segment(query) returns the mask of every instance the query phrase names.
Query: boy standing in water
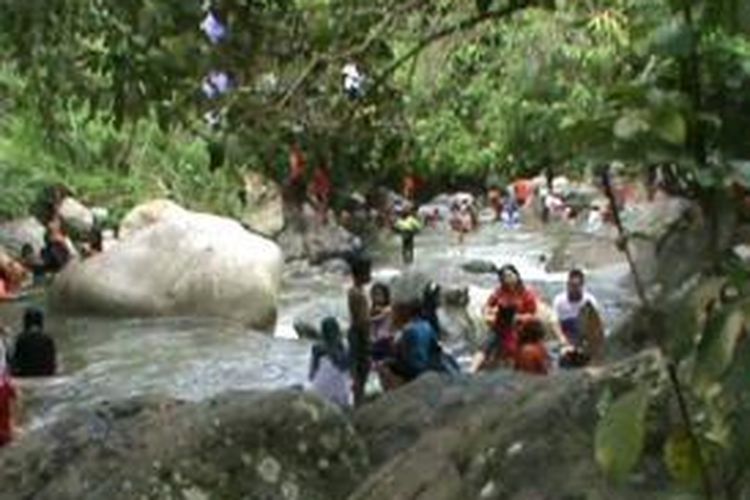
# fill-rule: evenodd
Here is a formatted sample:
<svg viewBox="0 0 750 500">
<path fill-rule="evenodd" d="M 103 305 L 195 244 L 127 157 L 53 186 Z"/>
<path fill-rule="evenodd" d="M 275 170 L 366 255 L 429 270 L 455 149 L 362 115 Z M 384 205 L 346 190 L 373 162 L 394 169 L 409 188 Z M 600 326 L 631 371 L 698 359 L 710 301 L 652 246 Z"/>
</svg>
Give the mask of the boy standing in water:
<svg viewBox="0 0 750 500">
<path fill-rule="evenodd" d="M 353 257 L 350 263 L 351 273 L 353 283 L 347 292 L 350 324 L 348 337 L 352 372 L 354 401 L 355 405 L 361 404 L 364 398 L 366 384 L 370 368 L 370 313 L 367 294 L 365 288 L 371 278 L 371 261 L 362 255 Z"/>
</svg>

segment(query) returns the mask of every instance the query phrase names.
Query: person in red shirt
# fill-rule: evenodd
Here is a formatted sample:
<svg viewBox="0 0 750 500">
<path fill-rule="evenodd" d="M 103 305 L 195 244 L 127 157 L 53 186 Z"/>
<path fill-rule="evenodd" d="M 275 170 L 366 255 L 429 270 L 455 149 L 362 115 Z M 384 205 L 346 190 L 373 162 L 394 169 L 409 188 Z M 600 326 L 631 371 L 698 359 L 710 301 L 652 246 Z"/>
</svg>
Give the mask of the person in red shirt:
<svg viewBox="0 0 750 500">
<path fill-rule="evenodd" d="M 0 448 L 10 443 L 13 437 L 14 417 L 18 395 L 6 368 L 5 350 L 0 344 Z"/>
<path fill-rule="evenodd" d="M 549 371 L 550 363 L 549 355 L 543 341 L 545 335 L 545 331 L 542 324 L 539 320 L 535 319 L 526 323 L 519 333 L 519 347 L 514 362 L 514 370 L 528 373 L 542 375 L 547 375 Z"/>
<path fill-rule="evenodd" d="M 327 167 L 323 165 L 318 167 L 314 170 L 310 190 L 310 196 L 319 215 L 321 223 L 325 224 L 327 221 L 327 215 L 332 188 L 331 182 Z"/>
<path fill-rule="evenodd" d="M 519 207 L 523 207 L 527 202 L 531 201 L 534 189 L 533 184 L 530 180 L 526 179 L 521 179 L 516 181 L 513 185 L 514 194 Z"/>
<path fill-rule="evenodd" d="M 500 284 L 489 298 L 484 308 L 485 319 L 490 326 L 491 332 L 484 346 L 475 356 L 472 363 L 471 371 L 475 372 L 502 364 L 512 364 L 518 349 L 518 336 L 520 328 L 527 322 L 535 319 L 537 308 L 537 300 L 534 294 L 525 286 L 517 269 L 509 264 L 502 267 L 498 272 Z"/>
</svg>

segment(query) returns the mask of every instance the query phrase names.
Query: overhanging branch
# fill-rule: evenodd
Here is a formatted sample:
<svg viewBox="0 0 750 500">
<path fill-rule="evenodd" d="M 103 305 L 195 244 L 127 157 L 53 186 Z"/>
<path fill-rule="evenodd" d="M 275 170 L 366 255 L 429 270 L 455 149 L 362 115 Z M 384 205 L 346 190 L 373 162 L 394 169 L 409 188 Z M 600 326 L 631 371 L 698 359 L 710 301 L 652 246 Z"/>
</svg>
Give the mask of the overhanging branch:
<svg viewBox="0 0 750 500">
<path fill-rule="evenodd" d="M 410 60 L 415 57 L 433 43 L 439 40 L 453 35 L 459 32 L 467 30 L 488 21 L 500 19 L 507 17 L 518 11 L 525 9 L 532 3 L 530 0 L 513 2 L 504 8 L 491 11 L 468 18 L 433 33 L 421 40 L 404 54 L 392 63 L 382 72 L 375 78 L 372 88 L 375 89 L 384 83 L 397 69 Z"/>
</svg>

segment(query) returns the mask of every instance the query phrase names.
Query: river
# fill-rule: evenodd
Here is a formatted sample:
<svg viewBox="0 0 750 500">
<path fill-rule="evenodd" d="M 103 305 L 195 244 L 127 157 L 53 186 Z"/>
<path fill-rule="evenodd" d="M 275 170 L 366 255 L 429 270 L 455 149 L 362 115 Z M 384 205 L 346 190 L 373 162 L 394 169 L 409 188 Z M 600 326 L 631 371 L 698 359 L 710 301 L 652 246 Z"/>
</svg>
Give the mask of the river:
<svg viewBox="0 0 750 500">
<path fill-rule="evenodd" d="M 57 340 L 62 369 L 60 376 L 45 380 L 27 380 L 20 382 L 26 400 L 25 418 L 31 427 L 42 425 L 69 408 L 87 406 L 97 402 L 148 394 L 154 394 L 193 400 L 199 400 L 230 389 L 268 389 L 304 383 L 308 367 L 309 342 L 296 339 L 292 326 L 294 319 L 332 314 L 346 320 L 345 289 L 348 281 L 341 271 L 325 271 L 296 263 L 287 266 L 284 273 L 279 319 L 274 337 L 249 331 L 237 325 L 219 320 L 187 318 L 113 320 L 100 318 L 50 319 L 48 329 Z M 469 274 L 460 270 L 461 263 L 476 259 L 490 260 L 498 264 L 513 263 L 519 268 L 525 280 L 535 286 L 547 300 L 563 288 L 565 273 L 546 273 L 539 256 L 550 252 L 556 241 L 550 234 L 524 230 L 511 231 L 494 224 L 484 224 L 479 231 L 470 235 L 462 247 L 449 232 L 425 230 L 416 240 L 416 267 L 440 282 L 454 286 L 470 286 L 472 290 L 490 290 L 496 283 L 495 276 Z M 623 266 L 619 264 L 589 272 L 588 287 L 602 302 L 606 320 L 611 324 L 622 312 L 627 294 Z M 374 279 L 387 280 L 400 272 L 398 241 L 394 238 L 375 251 Z M 21 313 L 21 304 L 1 306 L 0 318 L 17 323 Z"/>
</svg>

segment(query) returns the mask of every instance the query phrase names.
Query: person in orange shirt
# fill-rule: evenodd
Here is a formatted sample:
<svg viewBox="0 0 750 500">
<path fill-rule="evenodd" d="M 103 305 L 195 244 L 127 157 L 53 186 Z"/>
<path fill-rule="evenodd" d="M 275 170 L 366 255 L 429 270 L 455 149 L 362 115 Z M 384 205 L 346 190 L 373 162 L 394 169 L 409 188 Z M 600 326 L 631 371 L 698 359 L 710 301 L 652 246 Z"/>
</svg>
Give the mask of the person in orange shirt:
<svg viewBox="0 0 750 500">
<path fill-rule="evenodd" d="M 526 179 L 518 179 L 513 185 L 515 197 L 519 207 L 525 206 L 527 202 L 531 201 L 533 193 L 533 184 L 530 180 Z"/>
<path fill-rule="evenodd" d="M 484 316 L 491 329 L 490 335 L 481 350 L 475 356 L 472 362 L 471 372 L 475 372 L 502 364 L 512 364 L 517 354 L 519 332 L 525 323 L 534 319 L 537 309 L 537 298 L 524 284 L 518 271 L 513 265 L 508 264 L 502 267 L 498 272 L 500 284 L 489 298 L 484 308 Z"/>
<path fill-rule="evenodd" d="M 542 324 L 539 320 L 535 319 L 526 323 L 521 330 L 519 334 L 519 345 L 517 353 L 514 360 L 514 370 L 528 373 L 542 375 L 547 375 L 550 367 L 550 358 L 547 350 L 543 342 L 545 334 L 544 328 Z"/>
</svg>

